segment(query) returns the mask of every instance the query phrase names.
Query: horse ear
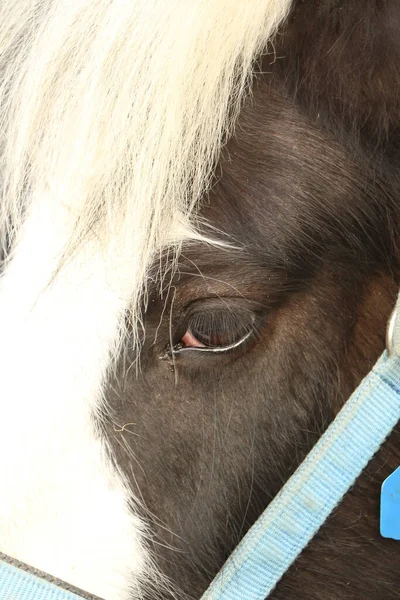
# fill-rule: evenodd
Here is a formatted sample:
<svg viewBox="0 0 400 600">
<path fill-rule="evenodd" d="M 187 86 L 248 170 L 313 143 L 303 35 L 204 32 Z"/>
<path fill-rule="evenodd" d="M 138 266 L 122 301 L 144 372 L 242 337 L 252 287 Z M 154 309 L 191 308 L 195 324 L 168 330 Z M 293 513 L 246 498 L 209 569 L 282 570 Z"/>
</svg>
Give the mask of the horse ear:
<svg viewBox="0 0 400 600">
<path fill-rule="evenodd" d="M 396 0 L 352 0 L 346 3 L 339 0 L 317 0 L 313 2 L 296 1 L 287 24 L 287 29 L 277 49 L 278 68 L 285 69 L 285 78 L 292 87 L 292 91 L 305 100 L 317 112 L 343 119 L 359 129 L 367 127 L 369 133 L 374 132 L 387 135 L 392 128 L 400 125 L 400 2 Z"/>
</svg>

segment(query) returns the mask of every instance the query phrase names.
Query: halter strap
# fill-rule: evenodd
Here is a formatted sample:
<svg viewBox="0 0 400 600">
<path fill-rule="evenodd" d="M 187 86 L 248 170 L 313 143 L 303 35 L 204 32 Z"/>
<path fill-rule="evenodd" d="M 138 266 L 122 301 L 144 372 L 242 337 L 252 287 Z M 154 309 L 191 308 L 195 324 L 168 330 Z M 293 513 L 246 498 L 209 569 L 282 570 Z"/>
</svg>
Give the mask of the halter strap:
<svg viewBox="0 0 400 600">
<path fill-rule="evenodd" d="M 1 553 L 0 554 L 0 600 L 100 600 L 100 599 L 33 568 L 26 565 Z"/>
<path fill-rule="evenodd" d="M 320 528 L 391 432 L 400 418 L 400 359 L 385 352 L 368 375 L 348 400 L 336 418 L 300 466 L 239 544 L 203 596 L 203 600 L 265 600 L 281 578 Z"/>
</svg>

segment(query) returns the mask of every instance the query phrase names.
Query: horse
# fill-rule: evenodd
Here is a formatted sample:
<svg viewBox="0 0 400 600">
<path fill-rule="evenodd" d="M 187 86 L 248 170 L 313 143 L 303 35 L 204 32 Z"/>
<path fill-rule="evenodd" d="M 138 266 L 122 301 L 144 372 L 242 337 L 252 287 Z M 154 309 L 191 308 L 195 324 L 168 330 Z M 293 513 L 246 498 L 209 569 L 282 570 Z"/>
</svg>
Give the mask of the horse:
<svg viewBox="0 0 400 600">
<path fill-rule="evenodd" d="M 308 453 L 385 348 L 386 325 L 396 300 L 400 277 L 400 136 L 400 8 L 394 0 L 185 0 L 79 0 L 2 0 L 0 7 L 0 72 L 2 268 L 0 286 L 1 373 L 0 552 L 107 600 L 199 598 L 229 555 Z M 378 535 L 380 484 L 400 463 L 400 430 L 396 428 L 331 516 L 269 597 L 275 600 L 397 599 L 399 578 L 397 542 Z"/>
</svg>

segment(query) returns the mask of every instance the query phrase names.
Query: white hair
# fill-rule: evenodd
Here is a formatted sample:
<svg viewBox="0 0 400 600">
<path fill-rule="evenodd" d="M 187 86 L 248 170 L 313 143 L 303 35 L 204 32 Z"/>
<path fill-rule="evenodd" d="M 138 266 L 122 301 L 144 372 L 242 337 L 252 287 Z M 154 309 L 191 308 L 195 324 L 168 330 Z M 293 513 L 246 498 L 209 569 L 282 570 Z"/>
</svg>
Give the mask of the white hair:
<svg viewBox="0 0 400 600">
<path fill-rule="evenodd" d="M 182 240 L 195 237 L 195 210 L 207 189 L 222 143 L 231 132 L 251 77 L 253 64 L 288 11 L 291 0 L 4 0 L 0 3 L 0 100 L 2 197 L 0 211 L 0 229 L 13 247 L 0 284 L 1 378 L 0 550 L 102 597 L 119 600 L 133 592 L 135 598 L 141 597 L 141 586 L 150 578 L 152 567 L 143 539 L 143 526 L 128 505 L 130 499 L 124 479 L 111 466 L 91 416 L 102 406 L 102 387 L 111 358 L 116 352 L 124 314 L 130 305 L 136 323 L 149 265 L 166 245 L 178 249 Z"/>
</svg>

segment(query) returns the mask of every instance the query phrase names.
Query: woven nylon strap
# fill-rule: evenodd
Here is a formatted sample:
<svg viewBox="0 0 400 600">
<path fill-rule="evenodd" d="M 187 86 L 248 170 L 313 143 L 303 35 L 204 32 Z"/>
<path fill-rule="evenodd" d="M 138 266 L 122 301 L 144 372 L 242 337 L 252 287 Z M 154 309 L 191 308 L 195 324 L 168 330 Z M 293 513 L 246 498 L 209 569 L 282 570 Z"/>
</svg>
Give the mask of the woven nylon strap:
<svg viewBox="0 0 400 600">
<path fill-rule="evenodd" d="M 0 600 L 100 600 L 100 599 L 79 590 L 63 582 L 12 559 L 0 553 Z"/>
<path fill-rule="evenodd" d="M 301 465 L 236 548 L 203 596 L 201 600 L 265 600 L 281 578 L 322 525 L 374 455 L 400 419 L 400 358 L 390 357 L 385 352 L 372 370 L 353 394 L 330 426 Z"/>
</svg>

